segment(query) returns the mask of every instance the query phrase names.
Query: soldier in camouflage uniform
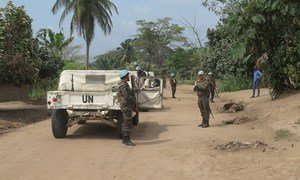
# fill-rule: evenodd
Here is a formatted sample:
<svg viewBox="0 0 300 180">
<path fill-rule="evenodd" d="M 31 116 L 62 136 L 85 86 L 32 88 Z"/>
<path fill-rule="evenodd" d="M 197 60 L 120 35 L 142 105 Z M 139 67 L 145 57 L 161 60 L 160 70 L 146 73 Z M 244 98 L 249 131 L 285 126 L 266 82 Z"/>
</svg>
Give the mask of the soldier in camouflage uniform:
<svg viewBox="0 0 300 180">
<path fill-rule="evenodd" d="M 199 71 L 198 73 L 199 79 L 195 82 L 194 91 L 196 91 L 198 96 L 198 106 L 200 109 L 201 114 L 202 118 L 202 123 L 199 125 L 197 126 L 204 128 L 210 127 L 209 126 L 209 118 L 210 114 L 209 99 L 209 93 L 210 95 L 209 89 L 209 85 L 210 87 L 209 81 L 205 78 L 204 73 L 204 71 Z"/>
<path fill-rule="evenodd" d="M 216 84 L 215 79 L 212 72 L 209 72 L 208 75 L 208 77 L 209 75 L 208 80 L 210 84 L 209 90 L 210 92 L 211 103 L 215 102 L 213 101 L 215 94 Z"/>
<path fill-rule="evenodd" d="M 176 90 L 177 82 L 175 78 L 175 73 L 171 73 L 170 77 L 171 75 L 170 79 L 170 83 L 172 90 L 172 98 L 177 98 L 175 96 Z"/>
<path fill-rule="evenodd" d="M 123 138 L 122 143 L 129 146 L 135 146 L 135 145 L 130 139 L 130 131 L 132 124 L 132 112 L 134 107 L 136 103 L 135 96 L 133 91 L 129 86 L 127 82 L 129 81 L 129 72 L 125 70 L 121 70 L 123 71 L 120 71 L 120 76 L 121 80 L 118 84 L 118 91 L 117 95 L 119 104 L 120 102 L 121 109 L 123 116 L 123 123 L 122 128 Z"/>
<path fill-rule="evenodd" d="M 141 78 L 147 76 L 146 72 L 142 70 L 142 67 L 141 66 L 137 66 L 136 69 L 138 78 Z"/>
</svg>

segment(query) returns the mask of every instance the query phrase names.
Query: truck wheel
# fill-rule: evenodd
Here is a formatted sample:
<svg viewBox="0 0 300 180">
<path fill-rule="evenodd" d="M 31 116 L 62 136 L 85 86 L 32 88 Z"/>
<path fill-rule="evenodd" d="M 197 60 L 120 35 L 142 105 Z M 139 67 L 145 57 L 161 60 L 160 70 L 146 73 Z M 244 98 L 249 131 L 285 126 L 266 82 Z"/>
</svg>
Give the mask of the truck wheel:
<svg viewBox="0 0 300 180">
<path fill-rule="evenodd" d="M 64 138 L 66 136 L 68 127 L 67 128 L 68 118 L 68 114 L 66 110 L 64 109 L 58 109 L 56 110 L 52 110 L 52 119 L 51 117 L 52 123 L 52 132 L 55 138 Z"/>
<path fill-rule="evenodd" d="M 137 113 L 132 119 L 132 124 L 136 126 L 137 124 L 138 126 L 139 120 L 139 116 Z"/>
<path fill-rule="evenodd" d="M 119 138 L 123 138 L 122 128 L 123 122 L 123 120 L 124 122 L 123 117 L 121 112 L 120 115 L 118 117 L 117 122 L 118 136 Z"/>
</svg>

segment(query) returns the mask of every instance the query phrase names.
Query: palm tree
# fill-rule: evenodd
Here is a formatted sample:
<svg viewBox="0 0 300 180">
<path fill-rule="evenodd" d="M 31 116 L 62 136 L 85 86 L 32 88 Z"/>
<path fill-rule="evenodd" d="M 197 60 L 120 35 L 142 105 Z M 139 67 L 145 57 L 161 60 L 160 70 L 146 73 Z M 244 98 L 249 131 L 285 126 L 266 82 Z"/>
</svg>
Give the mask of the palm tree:
<svg viewBox="0 0 300 180">
<path fill-rule="evenodd" d="M 133 39 L 128 39 L 124 41 L 119 45 L 122 46 L 116 49 L 121 53 L 120 60 L 121 64 L 124 65 L 128 64 L 133 61 L 135 60 L 135 50 L 132 44 Z"/>
<path fill-rule="evenodd" d="M 50 48 L 59 52 L 62 53 L 63 49 L 68 46 L 73 42 L 74 38 L 72 37 L 70 37 L 66 39 L 63 33 L 61 32 L 57 33 L 49 29 L 43 28 L 45 29 L 40 29 L 37 34 L 38 39 L 39 39 L 43 46 Z"/>
<path fill-rule="evenodd" d="M 89 62 L 89 50 L 92 39 L 93 40 L 95 33 L 95 23 L 97 23 L 101 28 L 105 35 L 107 35 L 111 32 L 113 24 L 111 18 L 113 11 L 114 11 L 118 14 L 117 7 L 109 0 L 57 0 L 52 9 L 53 14 L 56 14 L 60 8 L 64 7 L 65 8 L 61 15 L 60 22 L 60 26 L 70 12 L 74 12 L 71 20 L 70 31 L 72 35 L 75 28 L 79 35 L 83 37 L 86 42 L 86 67 L 88 70 Z"/>
</svg>

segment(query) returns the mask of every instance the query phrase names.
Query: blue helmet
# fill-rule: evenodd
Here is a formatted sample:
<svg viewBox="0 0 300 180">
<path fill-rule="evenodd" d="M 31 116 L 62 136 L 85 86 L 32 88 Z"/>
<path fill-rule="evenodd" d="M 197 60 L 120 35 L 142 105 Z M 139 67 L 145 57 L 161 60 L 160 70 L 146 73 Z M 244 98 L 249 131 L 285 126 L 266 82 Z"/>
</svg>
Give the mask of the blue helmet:
<svg viewBox="0 0 300 180">
<path fill-rule="evenodd" d="M 122 78 L 126 76 L 126 75 L 130 73 L 126 70 L 121 70 L 119 73 L 120 78 Z"/>
<path fill-rule="evenodd" d="M 171 77 L 175 77 L 175 73 L 171 73 Z"/>
<path fill-rule="evenodd" d="M 137 66 L 136 69 L 136 71 L 141 71 L 142 70 L 141 66 Z"/>
<path fill-rule="evenodd" d="M 200 71 L 198 71 L 198 75 L 201 76 L 199 75 L 204 75 L 204 71 L 202 70 Z"/>
</svg>

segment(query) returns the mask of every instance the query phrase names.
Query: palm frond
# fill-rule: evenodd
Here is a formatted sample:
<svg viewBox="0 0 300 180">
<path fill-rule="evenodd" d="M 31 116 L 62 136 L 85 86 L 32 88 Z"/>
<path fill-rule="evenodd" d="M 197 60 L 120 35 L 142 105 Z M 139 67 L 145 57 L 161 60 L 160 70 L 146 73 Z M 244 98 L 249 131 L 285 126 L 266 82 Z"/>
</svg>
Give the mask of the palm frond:
<svg viewBox="0 0 300 180">
<path fill-rule="evenodd" d="M 65 7 L 70 3 L 70 0 L 57 0 L 53 7 L 52 6 L 52 10 L 51 10 L 53 14 L 56 14 L 60 8 Z"/>
<path fill-rule="evenodd" d="M 69 3 L 64 10 L 62 14 L 60 19 L 59 26 L 61 27 L 62 24 L 68 14 L 74 9 L 75 1 L 73 1 Z"/>
<path fill-rule="evenodd" d="M 73 42 L 74 38 L 75 37 L 69 37 L 68 39 L 63 42 L 62 47 L 63 48 L 69 45 Z"/>
</svg>

